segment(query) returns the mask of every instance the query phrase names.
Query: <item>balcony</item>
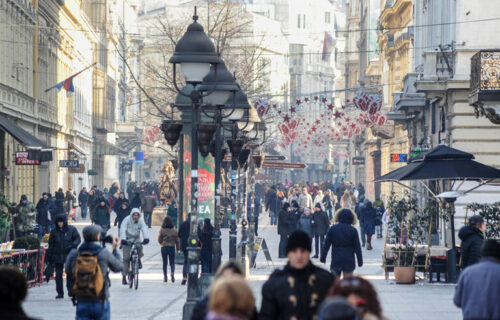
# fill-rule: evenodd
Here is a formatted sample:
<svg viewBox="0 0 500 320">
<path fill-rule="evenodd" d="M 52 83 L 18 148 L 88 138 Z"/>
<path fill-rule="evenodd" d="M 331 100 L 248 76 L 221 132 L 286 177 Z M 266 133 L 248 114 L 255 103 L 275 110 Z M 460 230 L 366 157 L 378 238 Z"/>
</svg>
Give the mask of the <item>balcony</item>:
<svg viewBox="0 0 500 320">
<path fill-rule="evenodd" d="M 469 104 L 474 106 L 476 117 L 483 116 L 487 117 L 492 123 L 500 124 L 500 49 L 496 50 L 482 50 L 475 54 L 471 59 L 470 91 L 469 100 Z"/>
</svg>

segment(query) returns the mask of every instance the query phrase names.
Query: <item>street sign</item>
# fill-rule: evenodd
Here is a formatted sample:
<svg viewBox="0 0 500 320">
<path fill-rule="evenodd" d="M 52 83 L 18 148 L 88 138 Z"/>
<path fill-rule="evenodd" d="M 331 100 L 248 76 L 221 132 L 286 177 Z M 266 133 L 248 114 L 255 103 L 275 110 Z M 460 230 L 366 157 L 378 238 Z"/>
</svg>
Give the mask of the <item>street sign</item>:
<svg viewBox="0 0 500 320">
<path fill-rule="evenodd" d="M 303 169 L 307 168 L 307 165 L 303 163 L 293 163 L 277 162 L 265 161 L 267 160 L 266 158 L 262 166 L 262 167 L 267 168 L 273 168 L 292 169 Z"/>
<path fill-rule="evenodd" d="M 40 165 L 40 161 L 38 160 L 32 160 L 28 159 L 28 152 L 16 152 L 16 165 Z"/>
<path fill-rule="evenodd" d="M 132 164 L 130 163 L 122 163 L 122 171 L 132 171 Z"/>
<path fill-rule="evenodd" d="M 408 155 L 406 154 L 391 154 L 391 162 L 407 162 L 408 158 Z"/>
<path fill-rule="evenodd" d="M 265 161 L 282 161 L 286 160 L 286 157 L 281 155 L 265 155 Z M 223 161 L 231 161 L 232 157 L 231 154 L 227 154 L 226 156 L 225 154 Z"/>
<path fill-rule="evenodd" d="M 355 165 L 364 165 L 365 163 L 365 158 L 363 157 L 353 157 L 352 160 L 352 164 Z"/>
<path fill-rule="evenodd" d="M 59 163 L 59 167 L 72 168 L 78 168 L 79 166 L 79 161 L 77 160 L 60 160 Z"/>
<path fill-rule="evenodd" d="M 83 164 L 78 164 L 80 165 L 76 168 L 69 168 L 68 171 L 69 173 L 73 173 L 80 174 L 85 173 L 85 165 Z"/>
</svg>

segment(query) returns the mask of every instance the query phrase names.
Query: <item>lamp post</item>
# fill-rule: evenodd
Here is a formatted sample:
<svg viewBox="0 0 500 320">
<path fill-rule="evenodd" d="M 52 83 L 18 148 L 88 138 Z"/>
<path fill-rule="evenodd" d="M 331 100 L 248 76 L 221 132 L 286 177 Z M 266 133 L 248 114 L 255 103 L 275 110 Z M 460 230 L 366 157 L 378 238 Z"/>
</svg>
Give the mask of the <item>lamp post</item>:
<svg viewBox="0 0 500 320">
<path fill-rule="evenodd" d="M 214 76 L 217 80 L 217 65 L 222 62 L 215 51 L 215 47 L 204 31 L 202 26 L 197 21 L 196 6 L 193 21 L 188 27 L 186 32 L 176 45 L 174 53 L 169 62 L 173 64 L 173 82 L 178 93 L 189 97 L 192 103 L 191 151 L 191 180 L 190 235 L 188 241 L 188 276 L 187 299 L 183 309 L 183 319 L 190 319 L 194 306 L 200 295 L 200 289 L 198 283 L 199 254 L 200 252 L 199 241 L 197 233 L 198 221 L 198 134 L 201 142 L 200 148 L 203 153 L 208 150 L 207 143 L 211 141 L 214 130 L 210 125 L 199 125 L 201 100 L 214 92 L 216 87 L 215 83 L 212 89 L 203 94 L 197 87 L 209 72 L 211 66 L 215 66 Z M 187 83 L 193 86 L 193 91 L 188 95 L 178 88 L 176 80 L 176 72 L 177 64 L 180 64 L 181 71 Z M 166 136 L 169 131 L 169 125 L 164 123 L 163 129 Z"/>
<path fill-rule="evenodd" d="M 207 96 L 204 102 L 216 108 L 214 119 L 217 127 L 216 132 L 214 156 L 215 166 L 215 191 L 214 220 L 214 231 L 212 239 L 212 274 L 216 272 L 221 263 L 222 250 L 221 249 L 220 213 L 221 193 L 221 173 L 222 151 L 222 121 L 225 119 L 238 119 L 242 117 L 246 107 L 236 105 L 236 92 L 240 89 L 236 83 L 234 77 L 227 69 L 224 62 L 217 67 L 219 76 L 215 80 L 215 74 L 216 68 L 212 67 L 208 75 L 204 78 L 203 82 L 200 86 L 200 91 L 210 90 L 216 84 L 216 89 L 212 94 Z M 233 96 L 227 96 L 225 92 L 231 92 Z"/>
</svg>

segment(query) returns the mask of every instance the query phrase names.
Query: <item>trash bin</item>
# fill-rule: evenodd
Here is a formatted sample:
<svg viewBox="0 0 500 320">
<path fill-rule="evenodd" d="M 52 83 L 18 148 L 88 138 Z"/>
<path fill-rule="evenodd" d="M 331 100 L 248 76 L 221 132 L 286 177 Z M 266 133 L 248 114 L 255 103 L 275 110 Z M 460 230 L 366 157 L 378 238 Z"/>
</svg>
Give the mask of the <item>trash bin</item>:
<svg viewBox="0 0 500 320">
<path fill-rule="evenodd" d="M 447 271 L 447 279 L 449 283 L 456 283 L 457 281 L 457 274 L 458 276 L 457 267 L 457 252 L 455 248 L 453 248 L 447 251 L 446 269 Z"/>
</svg>

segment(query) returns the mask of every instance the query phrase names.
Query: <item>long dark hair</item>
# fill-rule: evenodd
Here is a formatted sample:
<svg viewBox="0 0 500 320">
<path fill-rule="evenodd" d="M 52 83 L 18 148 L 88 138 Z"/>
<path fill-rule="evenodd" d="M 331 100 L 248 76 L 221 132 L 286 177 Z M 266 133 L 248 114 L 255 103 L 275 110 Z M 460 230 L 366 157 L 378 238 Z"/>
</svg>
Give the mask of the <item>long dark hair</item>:
<svg viewBox="0 0 500 320">
<path fill-rule="evenodd" d="M 162 228 L 172 229 L 174 227 L 172 218 L 170 216 L 166 216 L 164 220 L 163 219 Z"/>
<path fill-rule="evenodd" d="M 360 311 L 362 317 L 367 313 L 371 313 L 380 318 L 382 317 L 382 310 L 376 290 L 370 282 L 361 277 L 353 276 L 348 276 L 341 279 L 337 280 L 332 288 L 330 289 L 329 296 L 338 296 L 346 298 L 353 293 L 362 299 L 357 307 Z"/>
<path fill-rule="evenodd" d="M 205 234 L 206 233 L 211 232 L 213 229 L 213 225 L 212 227 L 211 222 L 209 218 L 205 218 L 204 221 L 203 227 L 202 230 Z"/>
</svg>

